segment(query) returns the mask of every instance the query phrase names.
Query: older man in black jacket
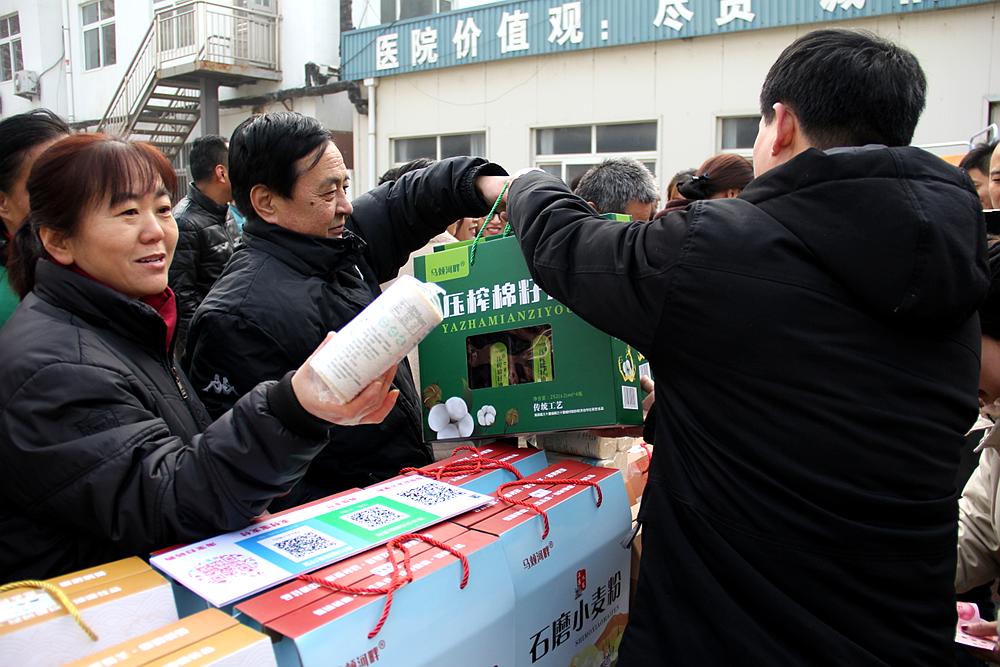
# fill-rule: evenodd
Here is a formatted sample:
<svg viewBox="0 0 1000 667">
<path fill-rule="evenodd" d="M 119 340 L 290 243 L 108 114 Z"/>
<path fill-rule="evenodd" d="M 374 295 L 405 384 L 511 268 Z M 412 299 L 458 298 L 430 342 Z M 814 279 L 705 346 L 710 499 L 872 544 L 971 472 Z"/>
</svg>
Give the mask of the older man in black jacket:
<svg viewBox="0 0 1000 667">
<path fill-rule="evenodd" d="M 348 176 L 344 161 L 328 133 L 316 120 L 294 113 L 273 113 L 248 119 L 235 130 L 230 145 L 230 172 L 236 204 L 247 216 L 243 237 L 244 243 L 198 310 L 191 325 L 185 367 L 210 413 L 217 416 L 261 380 L 277 378 L 301 364 L 330 330 L 339 330 L 380 294 L 379 284 L 394 277 L 409 255 L 459 217 L 484 215 L 490 207 L 476 189 L 479 178 L 507 173 L 480 158 L 452 158 L 384 184 L 352 202 L 347 198 Z M 287 507 L 354 486 L 364 486 L 397 474 L 402 467 L 423 465 L 431 460 L 429 449 L 422 441 L 420 402 L 405 358 L 394 377 L 400 396 L 393 411 L 379 426 L 333 427 L 330 445 L 311 465 L 303 481 L 270 510 Z"/>
<path fill-rule="evenodd" d="M 943 665 L 952 662 L 956 520 L 955 472 L 965 432 L 976 418 L 980 340 L 975 310 L 988 285 L 984 225 L 977 196 L 967 176 L 929 153 L 908 146 L 925 102 L 925 77 L 913 54 L 867 33 L 828 30 L 809 33 L 784 50 L 769 72 L 761 94 L 762 121 L 754 152 L 755 179 L 737 199 L 698 202 L 645 224 L 603 222 L 559 181 L 543 173 L 526 173 L 511 184 L 506 206 L 533 275 L 543 289 L 592 323 L 632 344 L 650 359 L 656 378 L 657 448 L 642 505 L 643 548 L 638 587 L 619 656 L 618 667 L 657 665 Z"/>
</svg>

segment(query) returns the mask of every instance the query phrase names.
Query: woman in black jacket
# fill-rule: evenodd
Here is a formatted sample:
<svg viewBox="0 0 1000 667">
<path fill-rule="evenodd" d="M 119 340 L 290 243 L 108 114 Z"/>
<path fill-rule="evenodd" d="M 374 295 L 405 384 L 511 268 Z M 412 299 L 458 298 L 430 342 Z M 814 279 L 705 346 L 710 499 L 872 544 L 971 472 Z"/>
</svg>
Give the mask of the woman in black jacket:
<svg viewBox="0 0 1000 667">
<path fill-rule="evenodd" d="M 155 549 L 242 527 L 293 486 L 328 441 L 328 424 L 379 423 L 393 406 L 398 392 L 389 390 L 393 369 L 346 406 L 333 405 L 306 364 L 275 382 L 262 383 L 213 423 L 186 379 L 171 362 L 177 308 L 166 277 L 178 235 L 168 194 L 177 183 L 169 162 L 151 146 L 94 135 L 74 135 L 55 144 L 38 159 L 28 181 L 31 234 L 18 235 L 19 266 L 36 267 L 33 277 L 27 270 L 11 274 L 12 284 L 25 299 L 0 334 L 0 507 L 0 580 L 47 577 L 128 555 L 144 555 Z"/>
</svg>

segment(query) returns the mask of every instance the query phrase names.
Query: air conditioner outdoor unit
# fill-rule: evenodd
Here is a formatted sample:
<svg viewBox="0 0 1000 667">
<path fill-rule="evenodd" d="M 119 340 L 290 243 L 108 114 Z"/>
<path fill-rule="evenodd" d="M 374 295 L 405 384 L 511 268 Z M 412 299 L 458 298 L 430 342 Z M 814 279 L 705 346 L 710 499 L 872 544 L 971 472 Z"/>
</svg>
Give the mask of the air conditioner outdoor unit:
<svg viewBox="0 0 1000 667">
<path fill-rule="evenodd" d="M 28 70 L 20 70 L 15 72 L 14 83 L 14 90 L 15 94 L 24 98 L 29 99 L 36 98 L 39 94 L 39 85 L 37 72 Z"/>
</svg>

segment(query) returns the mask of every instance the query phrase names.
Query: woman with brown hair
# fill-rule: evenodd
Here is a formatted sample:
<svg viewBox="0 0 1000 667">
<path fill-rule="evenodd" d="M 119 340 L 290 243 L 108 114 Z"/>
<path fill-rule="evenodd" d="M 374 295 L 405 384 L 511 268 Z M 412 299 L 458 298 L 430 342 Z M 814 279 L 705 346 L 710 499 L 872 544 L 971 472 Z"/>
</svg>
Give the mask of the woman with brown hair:
<svg viewBox="0 0 1000 667">
<path fill-rule="evenodd" d="M 272 499 L 289 491 L 328 442 L 329 424 L 379 423 L 393 406 L 398 392 L 388 390 L 394 368 L 346 405 L 333 405 L 306 363 L 277 382 L 260 383 L 213 423 L 185 377 L 172 365 L 176 307 L 166 276 L 178 237 L 169 195 L 177 181 L 170 164 L 153 146 L 95 135 L 75 135 L 59 141 L 38 158 L 28 179 L 30 233 L 17 234 L 10 279 L 24 299 L 0 333 L 0 511 L 0 569 L 3 579 L 41 578 L 242 527 L 264 511 Z"/>
<path fill-rule="evenodd" d="M 749 161 L 737 154 L 719 154 L 708 159 L 696 170 L 694 176 L 678 185 L 678 189 L 681 195 L 688 200 L 701 200 L 737 197 L 753 178 L 753 168 Z"/>
<path fill-rule="evenodd" d="M 71 133 L 70 129 L 62 119 L 48 109 L 36 109 L 9 117 L 0 122 L 0 327 L 11 316 L 19 300 L 8 283 L 7 274 L 8 249 L 17 231 L 28 216 L 28 199 L 26 183 L 33 163 L 44 150 L 60 139 Z"/>
</svg>

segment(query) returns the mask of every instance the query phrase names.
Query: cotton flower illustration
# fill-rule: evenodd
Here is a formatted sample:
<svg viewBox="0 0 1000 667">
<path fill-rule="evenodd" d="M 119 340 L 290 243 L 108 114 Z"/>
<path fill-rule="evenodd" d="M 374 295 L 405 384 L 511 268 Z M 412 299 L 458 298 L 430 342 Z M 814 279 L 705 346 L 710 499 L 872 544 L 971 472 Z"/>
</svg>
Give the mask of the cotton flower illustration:
<svg viewBox="0 0 1000 667">
<path fill-rule="evenodd" d="M 496 410 L 494 406 L 490 405 L 485 405 L 477 411 L 477 420 L 480 426 L 487 427 L 495 423 L 496 416 Z"/>
<path fill-rule="evenodd" d="M 450 439 L 470 436 L 474 428 L 474 422 L 467 405 L 461 397 L 451 397 L 444 403 L 439 403 L 430 408 L 428 416 L 428 424 L 435 432 L 438 439 Z"/>
</svg>

